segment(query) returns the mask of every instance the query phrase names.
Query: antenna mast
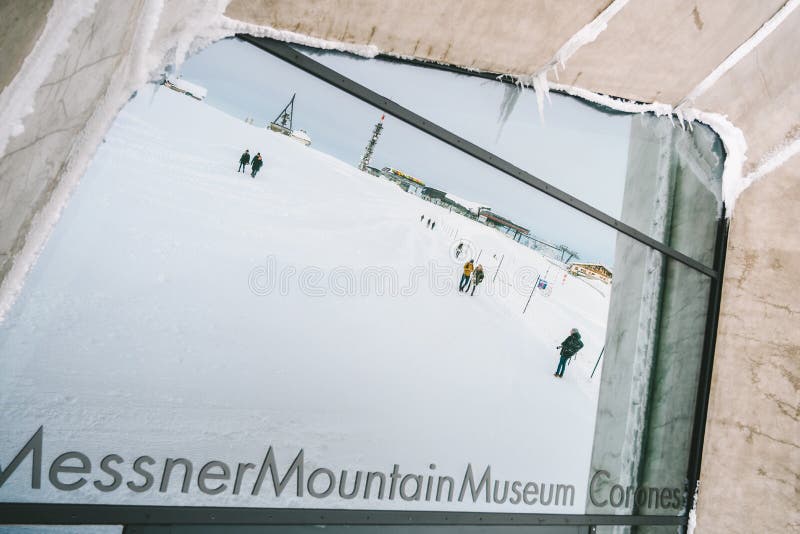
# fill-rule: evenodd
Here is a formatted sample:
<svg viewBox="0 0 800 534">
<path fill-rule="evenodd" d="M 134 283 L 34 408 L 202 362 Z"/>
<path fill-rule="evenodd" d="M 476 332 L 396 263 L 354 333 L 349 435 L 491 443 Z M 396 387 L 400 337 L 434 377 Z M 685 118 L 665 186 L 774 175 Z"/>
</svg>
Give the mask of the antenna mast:
<svg viewBox="0 0 800 534">
<path fill-rule="evenodd" d="M 380 121 L 375 126 L 373 130 L 372 135 L 366 147 L 358 168 L 362 171 L 366 171 L 367 167 L 368 167 L 374 151 L 375 146 L 379 137 L 382 132 L 385 115 L 382 115 Z"/>
</svg>

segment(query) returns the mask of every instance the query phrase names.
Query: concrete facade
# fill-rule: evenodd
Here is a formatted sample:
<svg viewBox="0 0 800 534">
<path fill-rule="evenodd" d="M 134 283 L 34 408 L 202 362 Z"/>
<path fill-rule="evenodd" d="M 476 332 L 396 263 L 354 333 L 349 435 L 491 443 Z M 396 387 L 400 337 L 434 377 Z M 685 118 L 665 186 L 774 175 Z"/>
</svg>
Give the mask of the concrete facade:
<svg viewBox="0 0 800 534">
<path fill-rule="evenodd" d="M 698 532 L 800 532 L 800 425 L 800 331 L 797 327 L 799 310 L 797 274 L 800 270 L 800 235 L 795 229 L 800 221 L 796 207 L 800 197 L 800 155 L 744 192 L 731 224 L 705 443 L 698 511 Z"/>
<path fill-rule="evenodd" d="M 52 7 L 52 0 L 33 0 L 25 3 L 15 2 L 5 2 L 0 5 L 0 20 L 4 21 L 3 31 L 0 35 L 0 49 L 4 52 L 0 56 L 0 92 L 6 87 L 17 73 L 35 45 L 45 25 L 48 13 Z"/>
<path fill-rule="evenodd" d="M 796 327 L 800 289 L 793 276 L 800 268 L 796 205 L 800 198 L 800 156 L 795 156 L 744 192 L 732 217 L 699 502 L 696 532 L 800 532 L 800 426 L 800 338 Z M 158 59 L 147 64 L 151 70 L 187 51 L 186 35 L 204 33 L 210 21 L 200 18 L 209 10 L 223 12 L 227 2 L 166 0 L 160 12 L 151 10 L 160 2 L 103 0 L 71 32 L 46 79 L 33 88 L 35 110 L 24 118 L 24 133 L 10 140 L 0 159 L 0 278 L 7 287 L 9 269 L 31 241 L 38 217 L 55 216 L 47 203 L 56 189 L 78 176 L 114 116 L 97 115 L 97 106 L 112 111 L 122 106 L 133 88 L 144 81 L 135 67 L 138 42 L 157 50 Z M 229 18 L 353 44 L 374 44 L 389 53 L 505 73 L 530 74 L 545 66 L 569 38 L 610 4 L 608 0 L 549 2 L 544 0 L 503 2 L 501 7 L 481 2 L 333 1 L 234 0 L 226 7 Z M 560 80 L 589 90 L 648 102 L 656 100 L 677 104 L 726 57 L 785 4 L 782 0 L 718 2 L 657 2 L 630 1 L 592 41 L 581 46 L 569 60 Z M 758 170 L 767 157 L 800 138 L 800 64 L 796 60 L 800 43 L 800 10 L 795 10 L 773 33 L 694 100 L 698 109 L 725 114 L 743 133 L 749 147 L 744 173 Z M 5 2 L 0 10 L 0 40 L 4 54 L 0 68 L 0 87 L 5 91 L 31 53 L 50 7 L 64 2 Z M 156 25 L 155 34 L 140 35 L 150 23 Z"/>
<path fill-rule="evenodd" d="M 35 217 L 49 201 L 81 139 L 89 121 L 119 70 L 123 66 L 136 29 L 143 2 L 101 2 L 92 16 L 85 18 L 75 27 L 66 45 L 55 59 L 53 69 L 35 91 L 32 106 L 36 111 L 27 117 L 21 134 L 10 139 L 0 159 L 0 270 L 0 280 L 9 272 L 14 257 L 22 250 Z M 5 32 L 6 24 L 13 24 L 15 20 L 1 19 L 0 35 Z M 104 29 L 102 33 L 97 30 L 100 23 Z M 37 25 L 44 24 L 37 18 Z"/>
</svg>

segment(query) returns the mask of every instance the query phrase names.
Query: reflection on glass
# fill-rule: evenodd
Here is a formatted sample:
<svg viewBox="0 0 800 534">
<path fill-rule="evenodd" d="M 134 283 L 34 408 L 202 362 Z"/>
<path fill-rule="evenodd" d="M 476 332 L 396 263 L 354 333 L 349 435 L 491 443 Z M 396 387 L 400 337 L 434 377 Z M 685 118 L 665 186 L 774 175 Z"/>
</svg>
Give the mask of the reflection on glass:
<svg viewBox="0 0 800 534">
<path fill-rule="evenodd" d="M 367 60 L 345 54 L 298 47 L 304 53 L 416 112 L 644 233 L 710 266 L 717 220 L 721 209 L 721 181 L 723 154 L 721 142 L 711 129 L 701 123 L 681 124 L 668 117 L 621 114 L 572 97 L 553 93 L 549 94 L 541 116 L 534 91 L 481 78 L 386 60 Z M 624 207 L 633 204 L 648 215 L 644 218 Z"/>
<path fill-rule="evenodd" d="M 11 457 L 43 426 L 45 473 L 68 450 L 85 456 L 84 481 L 68 491 L 57 476 L 38 489 L 17 473 L 0 488 L 0 499 L 183 505 L 583 513 L 591 499 L 588 481 L 596 470 L 640 470 L 643 477 L 672 484 L 682 458 L 646 464 L 643 459 L 669 454 L 668 420 L 687 403 L 669 400 L 652 377 L 671 375 L 674 357 L 690 373 L 703 333 L 700 322 L 674 339 L 678 319 L 692 320 L 707 296 L 695 290 L 703 279 L 586 216 L 242 42 L 224 40 L 188 62 L 181 76 L 141 90 L 118 116 L 0 331 L 0 414 Z M 642 444 L 641 435 L 617 435 L 620 427 L 664 419 Z M 621 188 L 613 201 L 645 221 L 651 215 Z M 635 459 L 618 465 L 605 460 L 623 450 Z M 622 165 L 630 147 L 623 143 L 610 165 Z M 635 405 L 644 390 L 656 401 L 646 403 L 646 413 Z M 694 393 L 691 375 L 663 383 L 686 381 L 686 400 Z"/>
<path fill-rule="evenodd" d="M 609 312 L 607 340 L 590 478 L 588 513 L 679 515 L 686 513 L 690 497 L 686 488 L 690 446 L 710 287 L 710 278 L 624 237 L 619 237 L 617 249 L 618 258 L 625 257 L 625 268 L 617 271 Z"/>
</svg>

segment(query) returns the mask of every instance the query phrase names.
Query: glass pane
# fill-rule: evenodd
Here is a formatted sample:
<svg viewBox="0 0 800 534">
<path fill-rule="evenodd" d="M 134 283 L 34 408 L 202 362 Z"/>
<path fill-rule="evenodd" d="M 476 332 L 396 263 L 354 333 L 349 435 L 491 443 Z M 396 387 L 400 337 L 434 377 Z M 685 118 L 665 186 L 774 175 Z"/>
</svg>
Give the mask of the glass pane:
<svg viewBox="0 0 800 534">
<path fill-rule="evenodd" d="M 225 40 L 189 61 L 182 77 L 142 89 L 120 113 L 64 212 L 0 332 L 1 466 L 16 465 L 0 489 L 0 501 L 92 502 L 120 504 L 561 513 L 586 513 L 595 472 L 605 469 L 609 483 L 624 469 L 636 469 L 648 484 L 670 486 L 685 472 L 686 443 L 665 432 L 687 432 L 683 420 L 654 425 L 644 446 L 640 438 L 648 425 L 690 405 L 704 326 L 696 312 L 706 299 L 705 278 L 594 220 L 242 42 Z M 253 83 L 233 83 L 224 75 L 231 64 L 245 65 Z M 41 487 L 35 487 L 25 455 L 40 451 Z M 637 460 L 621 465 L 605 459 L 630 450 Z M 614 441 L 620 427 L 640 423 L 637 434 Z M 673 376 L 672 358 L 681 359 L 681 376 Z M 601 513 L 632 513 L 619 507 Z"/>
<path fill-rule="evenodd" d="M 721 207 L 721 181 L 723 150 L 719 138 L 705 125 L 695 122 L 685 126 L 667 117 L 622 114 L 566 95 L 552 93 L 547 96 L 541 117 L 534 90 L 493 80 L 383 59 L 365 59 L 340 53 L 296 47 L 309 56 L 423 116 L 644 233 L 709 266 L 713 260 L 714 234 Z"/>
<path fill-rule="evenodd" d="M 645 249 L 624 236 L 617 242 L 617 259 L 625 257 L 625 267 L 615 278 L 608 323 L 609 334 L 607 338 L 595 436 L 587 512 L 601 514 L 682 515 L 688 512 L 689 493 L 686 479 L 699 373 L 710 289 L 709 278 L 673 260 L 666 260 L 657 252 Z"/>
</svg>

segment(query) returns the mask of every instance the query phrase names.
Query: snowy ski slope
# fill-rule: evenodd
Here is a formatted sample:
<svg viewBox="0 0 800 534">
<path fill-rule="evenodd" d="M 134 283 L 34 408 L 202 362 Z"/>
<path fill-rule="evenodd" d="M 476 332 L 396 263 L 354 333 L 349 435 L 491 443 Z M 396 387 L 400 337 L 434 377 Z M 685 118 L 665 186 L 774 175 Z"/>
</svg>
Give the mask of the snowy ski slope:
<svg viewBox="0 0 800 534">
<path fill-rule="evenodd" d="M 113 451 L 128 461 L 119 468 L 127 478 L 136 455 L 193 458 L 198 466 L 211 459 L 259 462 L 271 444 L 283 469 L 303 447 L 308 464 L 388 472 L 396 462 L 404 472 L 423 473 L 435 462 L 437 473 L 460 477 L 469 462 L 479 474 L 489 464 L 494 478 L 575 484 L 576 496 L 573 507 L 476 503 L 355 500 L 270 495 L 181 493 L 177 482 L 165 492 L 98 491 L 90 484 L 71 492 L 57 491 L 45 481 L 40 490 L 31 490 L 29 472 L 22 468 L 0 488 L 1 501 L 101 502 L 106 503 L 433 509 L 533 512 L 584 512 L 599 379 L 587 380 L 603 344 L 610 287 L 573 278 L 548 260 L 496 231 L 401 191 L 397 186 L 287 138 L 229 116 L 205 104 L 164 88 L 147 88 L 131 101 L 119 116 L 58 223 L 17 302 L 0 327 L 0 465 L 5 466 L 39 426 L 44 425 L 45 467 L 60 453 L 78 448 L 96 461 Z M 488 274 L 472 298 L 456 289 L 464 257 L 454 260 L 452 250 L 463 240 Z M 555 348 L 575 326 L 581 330 L 585 346 L 562 379 L 553 377 L 558 358 Z M 243 149 L 262 153 L 266 164 L 256 178 L 234 172 Z M 536 277 L 548 271 L 552 295 L 534 294 L 526 314 L 521 313 Z M 422 214 L 438 222 L 433 232 L 418 220 Z"/>
</svg>

